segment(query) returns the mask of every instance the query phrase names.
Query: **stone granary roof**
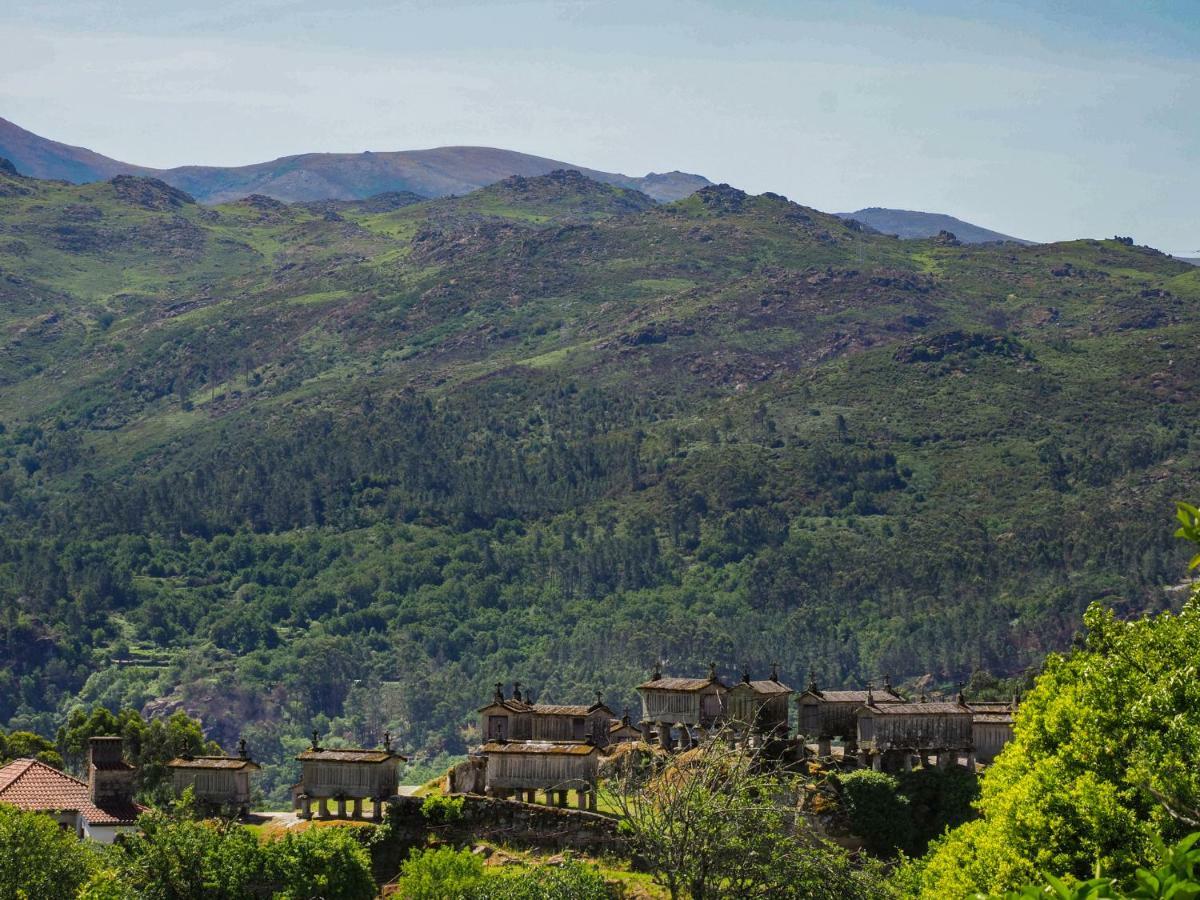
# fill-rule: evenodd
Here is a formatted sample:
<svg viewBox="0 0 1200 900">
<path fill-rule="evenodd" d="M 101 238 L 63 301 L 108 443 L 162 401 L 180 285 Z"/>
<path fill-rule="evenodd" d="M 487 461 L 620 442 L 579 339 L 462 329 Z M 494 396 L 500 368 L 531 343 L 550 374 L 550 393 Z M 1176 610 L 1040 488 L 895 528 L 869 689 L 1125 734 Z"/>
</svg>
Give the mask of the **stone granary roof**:
<svg viewBox="0 0 1200 900">
<path fill-rule="evenodd" d="M 918 702 L 914 703 L 887 703 L 880 705 L 864 705 L 862 709 L 876 715 L 910 715 L 957 714 L 970 715 L 971 711 L 967 706 L 953 702 Z"/>
<path fill-rule="evenodd" d="M 595 702 L 591 705 L 533 704 L 529 703 L 522 698 L 519 683 L 514 684 L 513 697 L 504 698 L 501 684 L 497 682 L 495 693 L 491 702 L 477 710 L 481 713 L 499 706 L 513 713 L 529 713 L 542 716 L 560 716 L 585 717 L 598 711 L 606 712 L 610 717 L 615 717 L 615 713 L 602 701 L 602 697 L 597 693 Z"/>
<path fill-rule="evenodd" d="M 750 680 L 748 669 L 743 671 L 742 678 L 740 683 L 749 686 L 754 693 L 762 695 L 785 694 L 793 693 L 792 689 L 779 680 L 777 663 L 772 667 L 771 678 L 764 680 Z"/>
<path fill-rule="evenodd" d="M 385 749 L 346 749 L 310 748 L 299 754 L 296 759 L 300 761 L 318 761 L 352 763 L 381 763 L 390 760 L 403 760 L 407 758 Z"/>
<path fill-rule="evenodd" d="M 786 685 L 778 681 L 772 680 L 754 680 L 750 681 L 744 681 L 755 693 L 762 694 L 770 694 L 791 693 L 792 689 Z"/>
<path fill-rule="evenodd" d="M 710 665 L 709 677 L 703 678 L 692 678 L 664 677 L 661 672 L 661 668 L 656 665 L 650 679 L 637 686 L 637 690 L 649 689 L 685 692 L 696 692 L 715 685 L 727 690 L 728 686 L 719 679 L 716 673 L 716 663 Z"/>
<path fill-rule="evenodd" d="M 874 701 L 882 701 L 887 704 L 904 702 L 904 698 L 893 690 L 889 676 L 885 676 L 882 687 L 878 689 L 871 686 L 866 690 L 823 690 L 818 687 L 815 672 L 810 672 L 810 679 L 806 689 L 797 696 L 797 703 L 807 696 L 815 697 L 825 702 L 868 704 Z"/>
<path fill-rule="evenodd" d="M 91 800 L 87 784 L 37 760 L 21 758 L 0 769 L 0 803 L 14 806 L 27 811 L 40 812 L 58 811 L 79 813 L 92 825 L 131 825 L 145 808 L 135 803 L 119 801 L 102 801 L 99 805 Z"/>
<path fill-rule="evenodd" d="M 173 759 L 167 764 L 170 768 L 193 769 L 238 771 L 256 771 L 262 768 L 250 759 L 239 757 L 209 756 L 198 756 L 196 757 L 180 757 Z"/>
<path fill-rule="evenodd" d="M 1013 704 L 1007 701 L 973 701 L 966 704 L 973 715 L 973 723 L 1013 724 Z"/>
<path fill-rule="evenodd" d="M 584 756 L 600 752 L 594 744 L 570 742 L 518 741 L 516 742 L 490 742 L 483 745 L 482 750 L 486 753 L 531 754 Z"/>
</svg>

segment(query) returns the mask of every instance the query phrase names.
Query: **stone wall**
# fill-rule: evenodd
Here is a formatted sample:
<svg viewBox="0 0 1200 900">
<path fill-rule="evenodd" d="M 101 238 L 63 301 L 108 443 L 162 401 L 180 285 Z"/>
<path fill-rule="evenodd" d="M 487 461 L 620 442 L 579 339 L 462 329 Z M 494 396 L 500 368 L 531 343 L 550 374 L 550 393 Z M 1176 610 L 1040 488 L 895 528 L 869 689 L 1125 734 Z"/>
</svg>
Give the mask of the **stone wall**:
<svg viewBox="0 0 1200 900">
<path fill-rule="evenodd" d="M 619 843 L 616 820 L 604 815 L 575 809 L 545 806 L 504 799 L 458 794 L 464 801 L 463 818 L 460 822 L 442 826 L 429 826 L 421 812 L 422 797 L 396 797 L 390 803 L 388 819 L 397 840 L 414 845 L 430 832 L 452 842 L 490 841 L 559 850 L 570 849 L 595 853 L 616 849 Z"/>
</svg>

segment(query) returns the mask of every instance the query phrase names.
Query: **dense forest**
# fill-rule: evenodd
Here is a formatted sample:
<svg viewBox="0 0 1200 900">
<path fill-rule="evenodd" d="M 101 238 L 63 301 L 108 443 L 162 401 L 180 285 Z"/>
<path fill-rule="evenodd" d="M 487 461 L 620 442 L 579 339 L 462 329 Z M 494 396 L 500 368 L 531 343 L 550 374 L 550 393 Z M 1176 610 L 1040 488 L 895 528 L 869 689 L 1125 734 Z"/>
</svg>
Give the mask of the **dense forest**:
<svg viewBox="0 0 1200 900">
<path fill-rule="evenodd" d="M 1015 676 L 1076 639 L 1083 610 L 1096 600 L 1124 615 L 1179 606 L 1184 553 L 1158 523 L 1200 482 L 1195 359 L 1200 270 L 1122 238 L 1035 246 L 897 240 L 769 194 L 754 197 L 721 185 L 668 205 L 570 173 L 509 180 L 462 197 L 285 205 L 261 196 L 210 208 L 155 180 L 126 177 L 80 187 L 0 174 L 0 727 L 52 736 L 77 706 L 135 707 L 150 717 L 185 710 L 227 749 L 242 735 L 265 764 L 264 791 L 277 802 L 294 774 L 290 759 L 315 727 L 331 742 L 375 743 L 388 728 L 413 757 L 411 779 L 428 773 L 477 739 L 474 712 L 496 680 L 523 682 L 539 700 L 578 701 L 598 690 L 619 711 L 654 660 L 679 673 L 716 661 L 725 674 L 778 662 L 794 685 L 812 668 L 829 685 L 881 676 L 938 687 L 978 673 Z"/>
</svg>

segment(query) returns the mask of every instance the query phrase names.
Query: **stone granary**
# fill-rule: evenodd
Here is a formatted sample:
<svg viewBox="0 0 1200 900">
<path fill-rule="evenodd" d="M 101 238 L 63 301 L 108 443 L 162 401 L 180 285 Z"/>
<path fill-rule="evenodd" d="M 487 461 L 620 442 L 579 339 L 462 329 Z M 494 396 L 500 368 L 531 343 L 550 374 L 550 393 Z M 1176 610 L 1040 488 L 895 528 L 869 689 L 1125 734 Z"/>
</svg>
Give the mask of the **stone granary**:
<svg viewBox="0 0 1200 900">
<path fill-rule="evenodd" d="M 485 743 L 481 750 L 486 756 L 485 792 L 489 797 L 514 797 L 531 803 L 536 802 L 536 792 L 543 791 L 549 805 L 568 806 L 568 793 L 575 790 L 579 809 L 595 810 L 600 749 L 590 743 L 536 741 L 496 742 Z"/>
<path fill-rule="evenodd" d="M 610 729 L 616 717 L 598 692 L 592 705 L 571 705 L 531 704 L 522 697 L 519 683 L 515 683 L 511 697 L 505 698 L 501 684 L 497 683 L 492 702 L 480 709 L 482 734 L 488 742 L 519 741 L 581 742 L 589 740 L 599 747 L 607 746 Z"/>
<path fill-rule="evenodd" d="M 252 773 L 260 771 L 261 767 L 249 757 L 244 739 L 239 744 L 238 756 L 196 756 L 182 754 L 169 762 L 167 767 L 171 770 L 174 793 L 179 796 L 190 787 L 196 800 L 204 807 L 211 810 L 236 809 L 241 816 L 246 814 L 251 797 L 250 778 Z"/>
<path fill-rule="evenodd" d="M 935 754 L 938 766 L 956 764 L 960 756 L 966 755 L 968 769 L 974 772 L 973 714 L 960 693 L 955 702 L 877 703 L 871 696 L 857 712 L 857 741 L 860 765 L 869 761 L 874 769 L 886 771 L 911 768 L 914 757 L 923 762 Z"/>
<path fill-rule="evenodd" d="M 636 687 L 644 703 L 641 723 L 645 737 L 649 741 L 651 729 L 656 732 L 660 744 L 668 750 L 674 746 L 672 728 L 680 725 L 680 744 L 686 748 L 694 743 L 696 730 L 714 728 L 724 724 L 728 718 L 727 696 L 730 689 L 717 677 L 715 663 L 710 665 L 708 678 L 690 678 L 664 677 L 657 663 L 650 679 Z"/>
<path fill-rule="evenodd" d="M 145 809 L 133 801 L 136 768 L 124 760 L 122 739 L 118 737 L 94 737 L 89 740 L 88 782 L 83 782 L 35 759 L 18 759 L 0 769 L 0 804 L 10 805 L 27 811 L 45 813 L 55 818 L 60 826 L 80 837 L 103 843 L 112 843 L 119 834 L 134 830 L 137 818 Z"/>
<path fill-rule="evenodd" d="M 619 721 L 613 722 L 609 729 L 608 742 L 610 746 L 621 743 L 637 742 L 643 739 L 642 731 L 632 723 L 628 708 L 626 708 L 623 715 Z"/>
<path fill-rule="evenodd" d="M 857 739 L 857 710 L 870 700 L 877 705 L 905 702 L 903 698 L 892 689 L 890 679 L 885 676 L 883 688 L 879 690 L 823 690 L 818 687 L 814 673 L 810 673 L 809 686 L 797 696 L 798 716 L 798 732 L 803 737 L 815 740 L 817 744 L 817 755 L 823 757 L 831 755 L 831 741 L 840 737 L 847 746 L 847 750 L 852 752 Z"/>
<path fill-rule="evenodd" d="M 788 731 L 789 703 L 793 690 L 779 680 L 778 665 L 772 667 L 771 677 L 766 680 L 751 680 L 748 671 L 744 671 L 741 680 L 730 689 L 727 697 L 729 722 L 735 729 L 778 738 L 786 738 Z"/>
<path fill-rule="evenodd" d="M 390 734 L 385 734 L 383 749 L 336 749 L 319 747 L 318 734 L 313 732 L 312 746 L 295 758 L 303 764 L 301 782 L 293 788 L 294 804 L 303 819 L 313 816 L 312 802 L 317 800 L 319 817 L 330 818 L 329 800 L 337 801 L 336 818 L 347 818 L 347 800 L 351 805 L 349 815 L 354 818 L 362 818 L 364 800 L 371 800 L 373 818 L 381 820 L 383 803 L 398 792 L 398 764 L 406 759 L 391 750 Z"/>
<path fill-rule="evenodd" d="M 1002 749 L 1013 737 L 1013 723 L 1017 702 L 1015 697 L 1012 702 L 998 701 L 971 701 L 967 703 L 972 713 L 973 743 L 977 761 L 983 763 L 991 763 Z"/>
</svg>

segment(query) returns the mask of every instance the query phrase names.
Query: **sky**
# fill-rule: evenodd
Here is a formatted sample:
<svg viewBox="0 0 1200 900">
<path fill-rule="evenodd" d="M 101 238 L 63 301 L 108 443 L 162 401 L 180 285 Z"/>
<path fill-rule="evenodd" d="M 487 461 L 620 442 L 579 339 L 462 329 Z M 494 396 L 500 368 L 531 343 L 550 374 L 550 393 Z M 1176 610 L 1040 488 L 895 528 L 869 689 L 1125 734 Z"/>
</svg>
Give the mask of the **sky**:
<svg viewBox="0 0 1200 900">
<path fill-rule="evenodd" d="M 688 0 L 531 0 L 527 2 L 264 0 L 55 0 L 0 6 L 0 116 L 44 136 L 146 166 L 245 164 L 302 152 L 414 149 L 463 144 L 502 147 L 632 176 L 680 168 L 754 192 L 772 191 L 831 213 L 879 206 L 944 212 L 1008 234 L 1041 241 L 1122 234 L 1180 256 L 1200 254 L 1200 0 L 1122 2 L 1043 0 L 822 0 Z"/>
</svg>

